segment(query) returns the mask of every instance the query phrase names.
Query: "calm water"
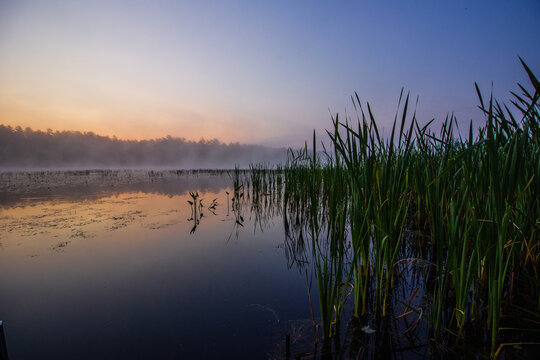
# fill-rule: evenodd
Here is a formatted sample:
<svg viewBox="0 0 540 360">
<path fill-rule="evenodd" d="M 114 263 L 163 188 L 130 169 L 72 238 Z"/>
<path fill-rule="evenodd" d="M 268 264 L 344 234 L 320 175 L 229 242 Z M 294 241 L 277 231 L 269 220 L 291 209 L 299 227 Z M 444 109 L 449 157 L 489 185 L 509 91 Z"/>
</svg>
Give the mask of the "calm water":
<svg viewBox="0 0 540 360">
<path fill-rule="evenodd" d="M 285 334 L 290 333 L 292 356 L 302 354 L 301 358 L 314 358 L 313 326 L 308 292 L 311 296 L 316 323 L 320 323 L 318 293 L 307 231 L 302 225 L 302 218 L 290 208 L 284 213 L 282 203 L 271 194 L 263 194 L 255 202 L 247 190 L 240 203 L 233 201 L 232 177 L 228 173 L 210 172 L 83 171 L 38 173 L 0 173 L 0 319 L 4 322 L 9 355 L 14 359 L 285 359 Z M 489 352 L 486 333 L 457 348 L 451 336 L 434 342 L 424 315 L 409 310 L 406 303 L 417 309 L 429 309 L 429 301 L 424 294 L 426 274 L 422 264 L 414 261 L 418 250 L 406 245 L 395 268 L 401 273 L 388 306 L 388 316 L 379 320 L 369 316 L 356 323 L 350 322 L 352 295 L 345 303 L 338 340 L 325 350 L 319 342 L 316 359 L 398 359 L 480 358 Z M 535 347 L 523 352 L 519 346 L 504 355 L 506 359 L 535 358 Z M 197 193 L 195 214 L 191 193 Z"/>
<path fill-rule="evenodd" d="M 256 218 L 247 205 L 241 211 L 243 222 L 237 223 L 238 216 L 227 205 L 232 182 L 228 175 L 186 175 L 154 179 L 144 174 L 114 175 L 83 174 L 12 177 L 2 177 L 3 190 L 0 202 L 0 319 L 4 321 L 9 354 L 12 359 L 43 358 L 69 359 L 124 358 L 282 358 L 284 354 L 284 334 L 291 331 L 296 351 L 309 350 L 312 332 L 305 274 L 296 267 L 290 268 L 285 252 L 282 219 L 277 217 Z M 198 191 L 203 204 L 203 215 L 194 231 L 189 191 Z M 217 204 L 213 214 L 208 208 L 214 199 Z"/>
</svg>

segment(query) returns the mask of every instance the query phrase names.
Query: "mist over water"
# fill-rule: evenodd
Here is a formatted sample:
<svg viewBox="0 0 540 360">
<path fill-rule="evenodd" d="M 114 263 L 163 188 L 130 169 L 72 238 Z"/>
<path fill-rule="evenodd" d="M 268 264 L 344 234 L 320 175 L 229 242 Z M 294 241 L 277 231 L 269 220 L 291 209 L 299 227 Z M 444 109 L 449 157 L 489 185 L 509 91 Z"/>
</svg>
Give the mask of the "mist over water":
<svg viewBox="0 0 540 360">
<path fill-rule="evenodd" d="M 285 162 L 287 153 L 286 148 L 274 148 L 265 146 L 234 143 L 225 144 L 217 140 L 208 140 L 190 141 L 183 138 L 175 138 L 168 136 L 164 138 L 148 140 L 122 140 L 94 134 L 70 131 L 54 132 L 50 130 L 46 132 L 0 125 L 0 169 L 7 170 L 46 169 L 110 169 L 114 168 L 127 169 L 195 169 L 205 168 L 228 169 L 236 167 L 248 168 L 250 164 L 259 163 L 274 165 Z"/>
</svg>

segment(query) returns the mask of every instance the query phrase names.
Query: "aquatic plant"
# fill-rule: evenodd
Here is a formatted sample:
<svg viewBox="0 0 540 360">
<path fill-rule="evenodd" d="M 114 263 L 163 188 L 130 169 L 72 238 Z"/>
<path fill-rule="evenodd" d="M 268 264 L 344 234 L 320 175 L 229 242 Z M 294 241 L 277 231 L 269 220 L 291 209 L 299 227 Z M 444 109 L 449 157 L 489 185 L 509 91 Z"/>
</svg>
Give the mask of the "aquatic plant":
<svg viewBox="0 0 540 360">
<path fill-rule="evenodd" d="M 316 276 L 323 338 L 327 339 L 336 335 L 349 286 L 353 288 L 353 315 L 365 323 L 367 313 L 384 320 L 397 305 L 405 306 L 403 315 L 417 312 L 418 318 L 406 331 L 411 331 L 422 318 L 428 320 L 432 336 L 439 341 L 449 335 L 463 342 L 468 327 L 490 329 L 490 353 L 493 358 L 502 351 L 500 346 L 501 316 L 512 305 L 516 293 L 527 294 L 519 300 L 533 306 L 532 314 L 540 314 L 540 242 L 538 234 L 540 227 L 540 85 L 534 74 L 522 60 L 532 86 L 532 93 L 520 84 L 521 95 L 513 93 L 512 109 L 490 97 L 486 103 L 477 85 L 476 88 L 485 124 L 475 131 L 471 122 L 466 138 L 460 137 L 455 116 L 447 116 L 438 134 L 431 130 L 433 121 L 420 126 L 414 111 L 411 115 L 409 95 L 401 93 L 391 132 L 387 138 L 380 132 L 369 103 L 363 104 L 357 94 L 352 98 L 357 117 L 355 126 L 350 118 L 340 119 L 338 114 L 332 118 L 332 129 L 327 132 L 334 148 L 318 153 L 315 132 L 311 148 L 289 151 L 288 163 L 276 173 L 260 165 L 251 167 L 251 196 L 261 207 L 269 194 L 278 193 L 283 204 L 283 215 L 287 240 L 302 242 L 286 245 L 290 253 L 311 251 L 313 271 Z M 422 278 L 413 293 L 405 298 L 396 296 L 395 286 L 408 264 L 417 264 Z M 425 309 L 414 308 L 411 302 L 420 287 L 427 302 Z M 305 261 L 310 257 L 292 256 Z M 305 242 L 305 234 L 309 234 L 310 242 Z"/>
</svg>

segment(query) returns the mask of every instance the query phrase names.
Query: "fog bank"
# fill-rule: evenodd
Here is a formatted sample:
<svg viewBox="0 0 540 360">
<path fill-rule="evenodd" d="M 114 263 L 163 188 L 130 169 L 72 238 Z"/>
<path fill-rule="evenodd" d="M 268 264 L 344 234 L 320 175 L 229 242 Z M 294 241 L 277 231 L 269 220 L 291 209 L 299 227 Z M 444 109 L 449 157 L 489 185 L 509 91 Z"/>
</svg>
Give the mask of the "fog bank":
<svg viewBox="0 0 540 360">
<path fill-rule="evenodd" d="M 188 141 L 183 138 L 168 137 L 149 140 L 121 140 L 91 133 L 83 133 L 76 131 L 35 131 L 29 128 L 13 127 L 0 124 L 0 169 L 92 169 L 96 168 L 161 169 L 194 169 L 205 168 L 230 169 L 237 165 L 244 169 L 254 163 L 266 163 L 270 165 L 285 162 L 287 153 L 285 148 L 274 148 L 258 145 L 251 145 L 235 143 L 226 144 L 215 140 Z"/>
</svg>

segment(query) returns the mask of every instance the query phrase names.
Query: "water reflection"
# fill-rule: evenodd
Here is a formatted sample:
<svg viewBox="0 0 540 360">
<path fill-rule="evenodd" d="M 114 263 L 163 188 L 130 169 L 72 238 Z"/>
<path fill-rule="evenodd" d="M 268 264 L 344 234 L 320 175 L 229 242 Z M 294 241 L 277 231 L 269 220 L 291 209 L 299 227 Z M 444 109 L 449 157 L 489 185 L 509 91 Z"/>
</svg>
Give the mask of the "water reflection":
<svg viewBox="0 0 540 360">
<path fill-rule="evenodd" d="M 282 358 L 284 334 L 294 327 L 299 335 L 309 317 L 303 278 L 287 271 L 282 254 L 282 229 L 260 214 L 251 214 L 247 194 L 233 188 L 228 174 L 196 174 L 191 178 L 169 174 L 145 178 L 129 183 L 124 175 L 110 175 L 98 185 L 84 185 L 84 178 L 93 177 L 84 173 L 72 179 L 55 174 L 64 184 L 52 187 L 50 179 L 30 180 L 14 193 L 2 193 L 0 209 L 0 319 L 4 320 L 10 355 L 14 358 L 38 358 L 43 356 L 68 359 L 77 358 Z M 196 208 L 191 192 L 198 195 Z"/>
<path fill-rule="evenodd" d="M 47 201 L 54 199 L 73 201 L 91 200 L 124 193 L 134 193 L 138 192 L 171 196 L 184 195 L 191 191 L 211 192 L 217 193 L 230 187 L 231 182 L 230 173 L 226 171 L 146 171 L 138 170 L 134 171 L 124 170 L 115 171 L 109 170 L 96 170 L 94 171 L 72 171 L 68 172 L 56 171 L 20 173 L 0 173 L 0 206 L 5 208 L 25 204 L 34 204 L 41 200 Z"/>
<path fill-rule="evenodd" d="M 0 191 L 0 317 L 5 323 L 10 354 L 14 358 L 56 357 L 61 359 L 124 358 L 260 358 L 281 359 L 285 357 L 287 333 L 291 358 L 355 359 L 360 358 L 394 358 L 415 359 L 436 358 L 439 353 L 456 354 L 448 351 L 450 337 L 441 337 L 436 344 L 430 340 L 434 335 L 425 318 L 430 306 L 426 295 L 436 275 L 432 266 L 419 260 L 418 251 L 428 251 L 408 245 L 399 249 L 399 262 L 395 264 L 396 280 L 387 305 L 387 317 L 376 317 L 369 311 L 358 319 L 353 318 L 352 290 L 347 272 L 353 260 L 349 234 L 343 229 L 343 256 L 329 274 L 341 273 L 335 286 L 343 296 L 342 308 L 343 318 L 330 342 L 322 341 L 319 273 L 316 264 L 333 267 L 332 246 L 324 207 L 316 214 L 318 231 L 314 231 L 310 218 L 310 200 L 285 198 L 279 180 L 236 172 L 183 173 L 169 172 L 98 172 L 2 175 L 4 192 Z M 366 308 L 376 307 L 377 281 L 366 275 Z"/>
</svg>

